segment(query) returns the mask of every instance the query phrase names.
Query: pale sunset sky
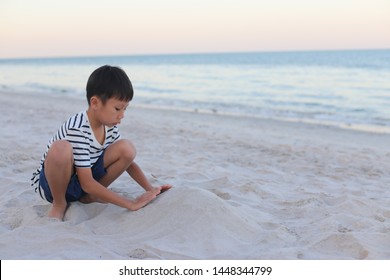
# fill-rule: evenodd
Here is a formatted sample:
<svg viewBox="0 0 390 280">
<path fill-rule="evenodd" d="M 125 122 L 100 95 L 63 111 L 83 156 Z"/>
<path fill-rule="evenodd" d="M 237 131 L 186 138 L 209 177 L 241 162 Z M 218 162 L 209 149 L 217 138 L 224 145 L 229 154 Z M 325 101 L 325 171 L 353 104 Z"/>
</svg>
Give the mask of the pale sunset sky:
<svg viewBox="0 0 390 280">
<path fill-rule="evenodd" d="M 390 49 L 390 0 L 218 0 L 55 0 L 0 0 L 0 58 L 72 56 L 159 54 L 183 53 L 270 51 L 313 50 L 356 49 Z"/>
</svg>

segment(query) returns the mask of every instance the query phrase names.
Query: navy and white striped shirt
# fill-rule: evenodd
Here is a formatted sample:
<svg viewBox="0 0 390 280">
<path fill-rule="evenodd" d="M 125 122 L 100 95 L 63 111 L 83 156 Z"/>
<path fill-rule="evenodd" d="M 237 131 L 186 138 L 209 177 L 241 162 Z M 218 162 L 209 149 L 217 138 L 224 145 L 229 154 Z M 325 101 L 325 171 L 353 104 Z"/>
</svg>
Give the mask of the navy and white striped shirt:
<svg viewBox="0 0 390 280">
<path fill-rule="evenodd" d="M 46 150 L 41 160 L 39 167 L 33 175 L 31 184 L 37 191 L 39 179 L 39 175 L 42 169 L 43 164 L 52 143 L 58 140 L 66 140 L 70 142 L 73 148 L 74 166 L 84 168 L 91 168 L 96 162 L 104 150 L 106 148 L 120 138 L 119 128 L 116 126 L 109 128 L 105 127 L 105 141 L 102 146 L 96 139 L 91 128 L 86 111 L 83 111 L 71 117 L 61 126 L 57 132 L 49 141 L 47 145 Z"/>
</svg>

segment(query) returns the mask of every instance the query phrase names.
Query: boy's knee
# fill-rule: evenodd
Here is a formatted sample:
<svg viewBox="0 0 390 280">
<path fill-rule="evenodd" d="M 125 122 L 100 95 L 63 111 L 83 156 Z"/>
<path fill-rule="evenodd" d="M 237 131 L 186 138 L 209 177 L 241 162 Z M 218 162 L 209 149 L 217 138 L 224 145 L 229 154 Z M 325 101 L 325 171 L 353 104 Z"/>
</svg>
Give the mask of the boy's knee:
<svg viewBox="0 0 390 280">
<path fill-rule="evenodd" d="M 60 164 L 61 163 L 68 162 L 73 160 L 73 150 L 72 146 L 68 141 L 64 140 L 60 140 L 53 142 L 48 152 L 46 160 L 48 159 L 53 162 Z"/>
<path fill-rule="evenodd" d="M 127 161 L 132 162 L 135 158 L 136 154 L 136 150 L 134 145 L 133 145 L 131 141 L 123 139 L 122 139 L 120 143 L 121 149 L 120 148 L 121 153 L 121 157 L 125 158 Z"/>
</svg>

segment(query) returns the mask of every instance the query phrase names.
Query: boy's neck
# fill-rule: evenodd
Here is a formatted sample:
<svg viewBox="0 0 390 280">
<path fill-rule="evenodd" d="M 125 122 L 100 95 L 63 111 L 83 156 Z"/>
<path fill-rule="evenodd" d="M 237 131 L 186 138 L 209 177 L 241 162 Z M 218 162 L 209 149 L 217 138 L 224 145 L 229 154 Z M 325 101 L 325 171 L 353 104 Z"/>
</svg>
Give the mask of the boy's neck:
<svg viewBox="0 0 390 280">
<path fill-rule="evenodd" d="M 95 115 L 93 110 L 88 109 L 87 112 L 87 114 L 91 129 L 93 133 L 93 135 L 97 142 L 98 142 L 102 145 L 104 144 L 106 135 L 105 134 L 105 125 L 102 124 Z"/>
<path fill-rule="evenodd" d="M 86 111 L 90 125 L 93 130 L 103 128 L 101 127 L 105 127 L 104 126 L 98 119 L 91 108 L 90 108 Z"/>
</svg>

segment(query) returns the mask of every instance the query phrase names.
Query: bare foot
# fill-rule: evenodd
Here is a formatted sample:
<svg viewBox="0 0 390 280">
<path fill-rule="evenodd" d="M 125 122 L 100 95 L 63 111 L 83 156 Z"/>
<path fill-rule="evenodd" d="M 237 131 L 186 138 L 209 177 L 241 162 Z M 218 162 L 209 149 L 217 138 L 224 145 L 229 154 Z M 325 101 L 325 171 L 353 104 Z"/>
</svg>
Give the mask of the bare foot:
<svg viewBox="0 0 390 280">
<path fill-rule="evenodd" d="M 53 204 L 51 209 L 50 210 L 48 214 L 48 217 L 56 219 L 60 221 L 63 221 L 64 216 L 67 208 L 67 204 L 63 205 L 64 204 L 56 205 L 58 204 Z"/>
</svg>

